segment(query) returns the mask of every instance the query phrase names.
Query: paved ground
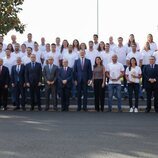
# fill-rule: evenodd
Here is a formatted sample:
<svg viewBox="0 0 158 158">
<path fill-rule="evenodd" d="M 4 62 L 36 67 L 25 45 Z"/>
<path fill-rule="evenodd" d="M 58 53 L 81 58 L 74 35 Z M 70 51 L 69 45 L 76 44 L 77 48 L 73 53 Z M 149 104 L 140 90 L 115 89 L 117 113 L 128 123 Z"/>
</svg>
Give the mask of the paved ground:
<svg viewBox="0 0 158 158">
<path fill-rule="evenodd" d="M 105 113 L 87 112 L 89 113 L 81 112 L 67 112 L 69 113 L 61 112 L 17 112 L 10 111 L 6 112 L 0 112 L 0 158 L 134 158 L 138 157 L 145 158 L 157 158 L 158 152 L 158 114 L 154 113 L 147 114 L 143 113 L 134 114 L 126 113 Z"/>
</svg>

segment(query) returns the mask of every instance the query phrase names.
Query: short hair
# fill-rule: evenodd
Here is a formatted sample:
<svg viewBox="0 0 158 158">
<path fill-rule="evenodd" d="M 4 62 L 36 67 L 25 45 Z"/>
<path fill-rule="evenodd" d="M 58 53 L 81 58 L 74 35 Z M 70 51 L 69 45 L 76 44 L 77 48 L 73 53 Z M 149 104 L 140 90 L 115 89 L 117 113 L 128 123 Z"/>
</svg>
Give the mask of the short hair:
<svg viewBox="0 0 158 158">
<path fill-rule="evenodd" d="M 108 43 L 104 44 L 110 46 L 110 44 Z"/>
<path fill-rule="evenodd" d="M 97 37 L 98 39 L 98 35 L 96 34 L 94 34 L 93 37 Z"/>
<path fill-rule="evenodd" d="M 91 39 L 89 42 L 90 45 L 90 43 L 94 43 Z"/>
<path fill-rule="evenodd" d="M 122 37 L 118 37 L 118 41 L 119 39 L 123 40 L 123 38 Z"/>
<path fill-rule="evenodd" d="M 51 46 L 56 46 L 56 44 L 54 43 L 52 43 Z"/>
<path fill-rule="evenodd" d="M 31 49 L 32 52 L 32 47 L 27 47 L 27 48 Z"/>
</svg>

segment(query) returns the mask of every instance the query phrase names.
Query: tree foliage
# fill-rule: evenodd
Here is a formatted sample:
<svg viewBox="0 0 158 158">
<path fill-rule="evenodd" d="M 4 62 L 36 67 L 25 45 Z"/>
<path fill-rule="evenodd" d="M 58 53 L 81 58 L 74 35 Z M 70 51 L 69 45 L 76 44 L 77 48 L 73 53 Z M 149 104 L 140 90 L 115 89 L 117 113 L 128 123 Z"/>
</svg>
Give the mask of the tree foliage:
<svg viewBox="0 0 158 158">
<path fill-rule="evenodd" d="M 15 29 L 18 32 L 23 33 L 25 29 L 25 25 L 21 23 L 20 18 L 19 20 L 18 13 L 23 9 L 20 6 L 23 4 L 24 0 L 0 0 L 0 34 L 5 35 L 11 30 Z"/>
</svg>

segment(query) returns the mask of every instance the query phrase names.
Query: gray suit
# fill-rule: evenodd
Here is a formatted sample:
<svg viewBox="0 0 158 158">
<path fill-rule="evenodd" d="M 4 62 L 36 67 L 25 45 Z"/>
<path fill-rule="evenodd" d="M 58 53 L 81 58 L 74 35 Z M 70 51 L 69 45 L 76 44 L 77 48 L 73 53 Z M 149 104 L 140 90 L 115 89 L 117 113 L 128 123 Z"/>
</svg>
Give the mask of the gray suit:
<svg viewBox="0 0 158 158">
<path fill-rule="evenodd" d="M 45 87 L 46 99 L 46 110 L 48 110 L 50 105 L 50 95 L 52 95 L 52 98 L 54 110 L 57 110 L 57 88 L 56 90 L 57 84 L 58 68 L 57 66 L 53 64 L 51 67 L 51 70 L 49 65 L 45 65 L 43 70 L 43 74 L 45 83 Z M 47 81 L 51 81 L 50 82 L 54 81 L 54 84 L 48 85 Z"/>
</svg>

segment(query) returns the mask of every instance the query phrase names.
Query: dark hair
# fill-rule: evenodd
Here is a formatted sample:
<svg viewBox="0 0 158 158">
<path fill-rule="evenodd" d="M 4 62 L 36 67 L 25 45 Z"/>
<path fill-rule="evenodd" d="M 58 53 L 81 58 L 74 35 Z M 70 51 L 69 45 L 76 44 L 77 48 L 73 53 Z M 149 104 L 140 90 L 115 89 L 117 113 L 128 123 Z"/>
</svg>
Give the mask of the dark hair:
<svg viewBox="0 0 158 158">
<path fill-rule="evenodd" d="M 137 62 L 136 58 L 132 57 L 130 60 L 129 72 L 130 71 L 131 71 L 132 64 L 131 61 L 134 60 L 135 60 L 135 64 L 137 67 Z"/>
<path fill-rule="evenodd" d="M 73 45 L 72 45 L 74 50 L 75 46 L 74 43 L 76 40 L 77 44 L 77 50 L 79 51 L 80 48 L 79 41 L 76 39 L 73 40 Z"/>
<path fill-rule="evenodd" d="M 118 41 L 119 39 L 123 40 L 123 37 L 118 37 Z"/>
<path fill-rule="evenodd" d="M 97 67 L 96 59 L 100 59 L 101 61 L 100 65 L 102 66 L 103 64 L 102 65 L 102 60 L 100 56 L 97 56 L 95 59 L 94 69 L 95 68 Z"/>
<path fill-rule="evenodd" d="M 26 49 L 26 44 L 23 43 L 21 46 L 25 46 Z"/>
<path fill-rule="evenodd" d="M 95 34 L 94 33 L 93 38 L 94 36 L 98 38 L 98 36 L 99 35 Z"/>
<path fill-rule="evenodd" d="M 131 42 L 129 38 L 128 44 L 128 47 L 131 47 L 131 44 L 135 43 L 136 45 L 134 34 L 130 34 L 130 36 L 133 36 L 134 40 L 132 41 Z"/>
<path fill-rule="evenodd" d="M 63 43 L 66 42 L 67 42 L 67 46 L 68 48 L 69 44 L 67 40 L 65 40 L 67 39 L 63 40 L 60 52 L 62 53 L 62 52 L 64 48 L 64 47 Z"/>
<path fill-rule="evenodd" d="M 32 47 L 27 47 L 27 48 L 31 49 L 32 52 Z"/>
<path fill-rule="evenodd" d="M 103 50 L 105 50 L 105 44 L 102 40 L 99 44 L 98 49 L 98 51 L 102 51 L 101 50 L 100 44 L 103 43 L 104 47 L 103 45 Z"/>
<path fill-rule="evenodd" d="M 83 45 L 85 45 L 85 49 L 87 49 L 87 45 L 85 43 L 81 43 L 79 48 L 80 48 L 81 51 L 81 45 L 85 44 Z"/>
<path fill-rule="evenodd" d="M 52 43 L 51 46 L 56 46 L 56 44 L 54 43 Z"/>
<path fill-rule="evenodd" d="M 11 52 L 14 52 L 14 49 L 12 44 L 11 43 L 6 46 L 8 47 L 6 48 L 10 49 Z M 12 48 L 8 48 L 10 45 L 11 47 Z"/>
<path fill-rule="evenodd" d="M 90 45 L 90 43 L 94 43 L 91 39 L 89 42 Z"/>
</svg>

